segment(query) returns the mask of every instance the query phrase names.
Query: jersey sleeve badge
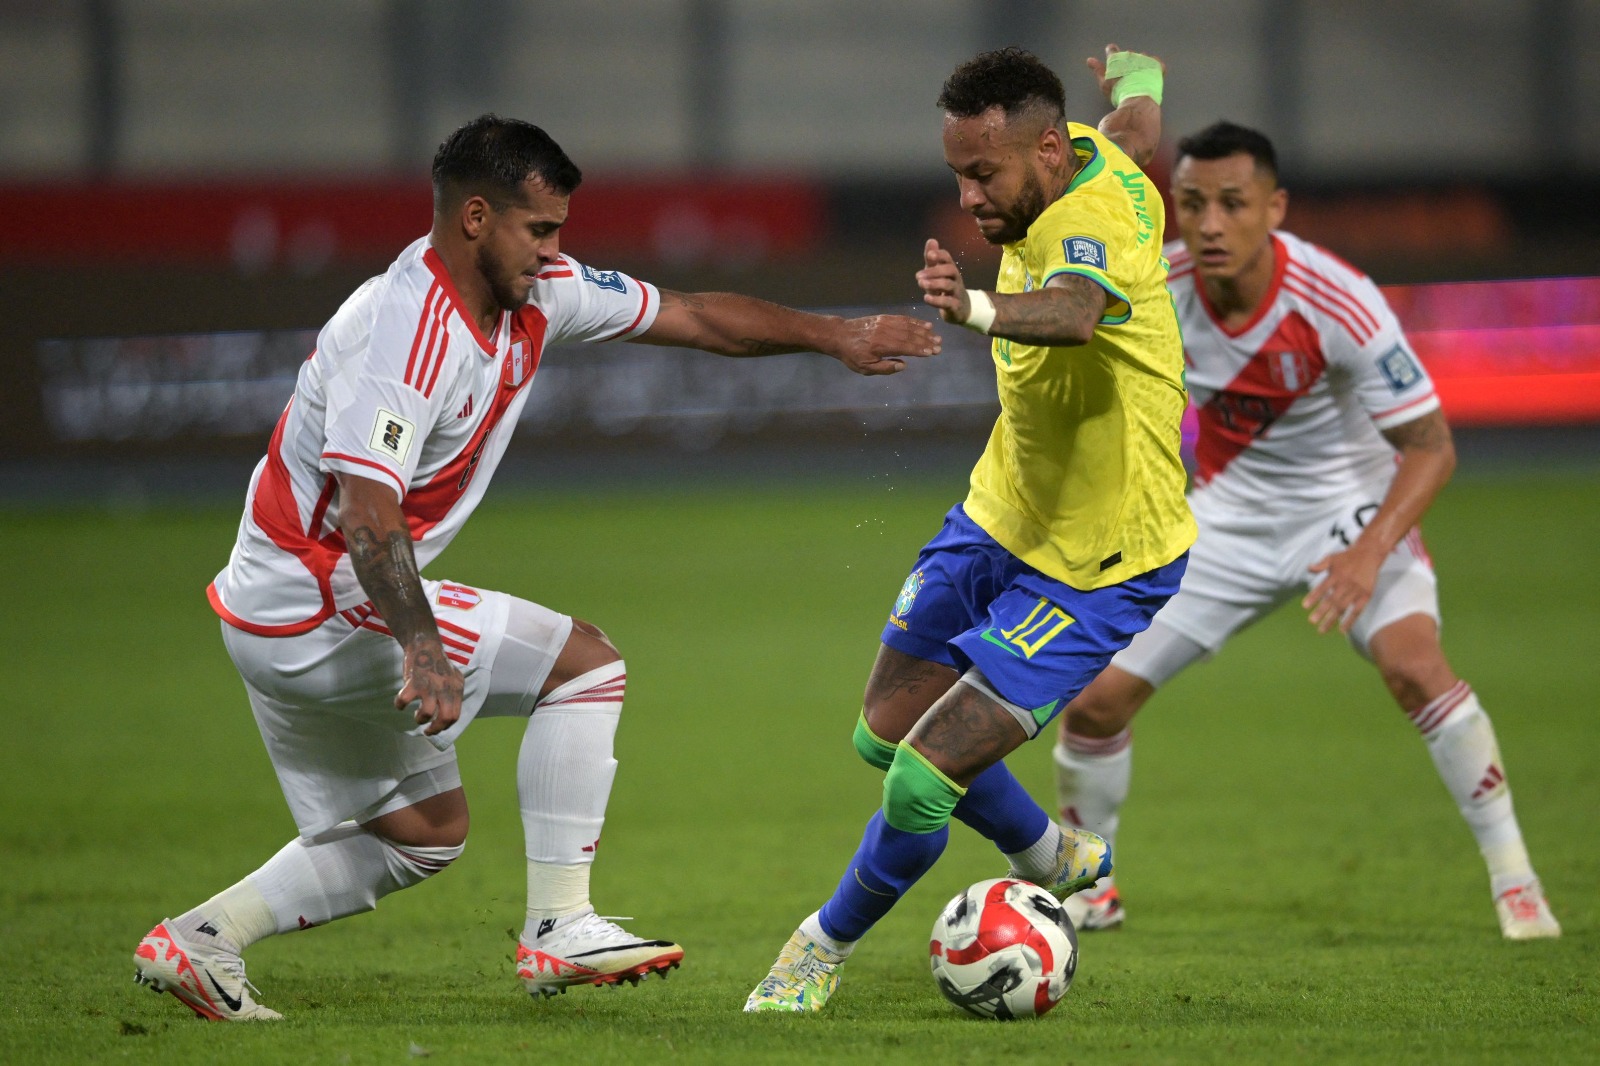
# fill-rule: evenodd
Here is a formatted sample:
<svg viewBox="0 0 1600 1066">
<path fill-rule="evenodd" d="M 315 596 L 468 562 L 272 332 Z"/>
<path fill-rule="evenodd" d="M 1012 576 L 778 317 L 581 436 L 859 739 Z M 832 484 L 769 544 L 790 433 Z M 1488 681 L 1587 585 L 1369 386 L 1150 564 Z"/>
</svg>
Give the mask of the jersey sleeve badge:
<svg viewBox="0 0 1600 1066">
<path fill-rule="evenodd" d="M 1066 264 L 1086 266 L 1103 271 L 1107 270 L 1107 258 L 1105 245 L 1101 241 L 1085 236 L 1063 238 L 1063 251 Z"/>
<path fill-rule="evenodd" d="M 595 270 L 586 265 L 580 264 L 581 273 L 585 280 L 603 289 L 607 289 L 626 294 L 627 290 L 626 282 L 617 270 Z"/>
<path fill-rule="evenodd" d="M 378 408 L 369 444 L 372 451 L 391 459 L 399 466 L 404 467 L 415 435 L 415 425 L 409 420 L 384 408 Z"/>
<path fill-rule="evenodd" d="M 1422 379 L 1423 373 L 1416 359 L 1404 344 L 1398 343 L 1377 359 L 1377 367 L 1392 391 L 1398 395 Z"/>
</svg>

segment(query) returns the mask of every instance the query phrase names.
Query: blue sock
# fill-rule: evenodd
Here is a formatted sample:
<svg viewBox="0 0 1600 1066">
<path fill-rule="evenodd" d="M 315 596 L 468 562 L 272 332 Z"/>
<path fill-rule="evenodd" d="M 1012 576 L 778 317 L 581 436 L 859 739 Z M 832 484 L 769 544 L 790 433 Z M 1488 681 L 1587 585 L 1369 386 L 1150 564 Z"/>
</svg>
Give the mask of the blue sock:
<svg viewBox="0 0 1600 1066">
<path fill-rule="evenodd" d="M 977 777 L 954 808 L 953 816 L 996 844 L 1002 853 L 1013 854 L 1024 851 L 1044 836 L 1050 820 L 1048 815 L 1033 799 L 1002 761 L 991 766 Z"/>
<path fill-rule="evenodd" d="M 932 833 L 913 833 L 897 829 L 889 825 L 880 809 L 868 823 L 861 843 L 834 893 L 820 911 L 819 920 L 824 932 L 834 939 L 847 942 L 859 940 L 938 859 L 948 841 L 948 825 Z"/>
</svg>

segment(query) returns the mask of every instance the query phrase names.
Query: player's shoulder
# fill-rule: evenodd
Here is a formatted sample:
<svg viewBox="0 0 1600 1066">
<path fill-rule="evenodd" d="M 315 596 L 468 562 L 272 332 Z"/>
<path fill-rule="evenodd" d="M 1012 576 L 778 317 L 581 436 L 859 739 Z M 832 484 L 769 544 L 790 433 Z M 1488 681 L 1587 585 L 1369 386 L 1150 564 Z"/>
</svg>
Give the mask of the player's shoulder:
<svg viewBox="0 0 1600 1066">
<path fill-rule="evenodd" d="M 1392 315 L 1385 298 L 1369 276 L 1328 249 L 1286 231 L 1274 231 L 1273 237 L 1282 252 L 1280 299 L 1296 306 L 1298 310 L 1322 322 L 1325 329 L 1341 331 L 1358 345 L 1365 345 L 1381 332 Z"/>
<path fill-rule="evenodd" d="M 566 254 L 561 254 L 556 261 L 543 267 L 535 277 L 535 292 L 546 292 L 558 295 L 567 292 L 582 293 L 586 288 L 623 294 L 627 293 L 632 278 L 621 271 L 595 268 L 579 262 Z"/>
</svg>

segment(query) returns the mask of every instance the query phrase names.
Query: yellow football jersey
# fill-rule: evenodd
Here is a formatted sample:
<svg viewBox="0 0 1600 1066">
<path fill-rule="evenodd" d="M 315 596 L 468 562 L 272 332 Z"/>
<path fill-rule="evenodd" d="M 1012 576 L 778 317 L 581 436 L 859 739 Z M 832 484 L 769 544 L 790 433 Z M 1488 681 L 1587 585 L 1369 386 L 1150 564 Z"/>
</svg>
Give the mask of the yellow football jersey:
<svg viewBox="0 0 1600 1066">
<path fill-rule="evenodd" d="M 1160 195 L 1137 165 L 1111 141 L 1091 127 L 1069 122 L 1068 132 L 1080 166 L 1066 191 L 1033 222 L 1023 240 L 1005 246 L 996 291 L 1003 294 L 1035 291 L 1059 274 L 1083 275 L 1107 291 L 1108 306 L 1090 342 L 1081 346 L 1043 347 L 996 337 L 992 348 L 1002 412 L 973 474 L 965 508 L 969 516 L 1007 550 L 1042 572 L 1082 591 L 1119 583 L 1173 561 L 1195 541 L 1196 527 L 1184 497 L 1186 475 L 1180 459 L 1180 423 L 1186 405 L 1181 338 L 1174 308 L 1166 287 L 1167 265 L 1161 254 L 1164 212 Z"/>
</svg>

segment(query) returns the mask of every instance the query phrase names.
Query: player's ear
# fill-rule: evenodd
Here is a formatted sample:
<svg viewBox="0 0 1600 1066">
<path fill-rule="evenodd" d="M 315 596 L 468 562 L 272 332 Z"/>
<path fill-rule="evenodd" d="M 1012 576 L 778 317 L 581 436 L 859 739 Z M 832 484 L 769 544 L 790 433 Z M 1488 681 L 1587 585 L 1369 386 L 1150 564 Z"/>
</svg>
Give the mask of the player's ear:
<svg viewBox="0 0 1600 1066">
<path fill-rule="evenodd" d="M 1269 201 L 1269 221 L 1271 229 L 1276 229 L 1281 226 L 1286 213 L 1288 198 L 1288 191 L 1280 186 L 1272 191 Z"/>
<path fill-rule="evenodd" d="M 1036 150 L 1042 163 L 1052 169 L 1060 166 L 1064 153 L 1065 138 L 1061 130 L 1052 124 L 1046 124 L 1037 139 Z"/>
<path fill-rule="evenodd" d="M 470 196 L 462 203 L 459 214 L 460 225 L 464 236 L 471 240 L 475 240 L 485 235 L 492 226 L 493 209 L 486 199 L 480 196 Z"/>
</svg>

